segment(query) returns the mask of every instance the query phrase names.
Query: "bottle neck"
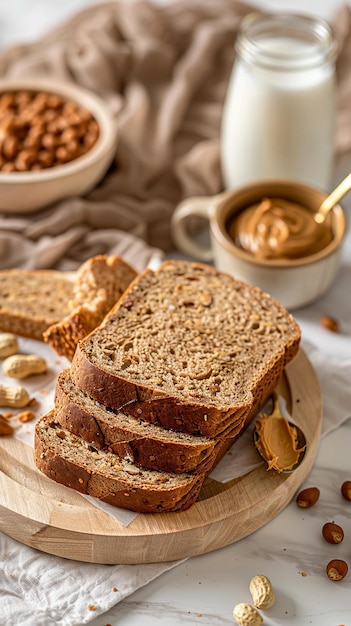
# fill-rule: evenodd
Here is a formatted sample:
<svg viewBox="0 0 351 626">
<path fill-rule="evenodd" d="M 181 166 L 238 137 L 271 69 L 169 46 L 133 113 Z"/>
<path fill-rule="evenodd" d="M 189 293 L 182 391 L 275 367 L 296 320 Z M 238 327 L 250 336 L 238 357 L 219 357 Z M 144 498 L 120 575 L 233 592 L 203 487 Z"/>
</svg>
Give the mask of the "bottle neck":
<svg viewBox="0 0 351 626">
<path fill-rule="evenodd" d="M 335 60 L 337 47 L 332 30 L 328 23 L 321 19 L 298 15 L 288 14 L 267 14 L 254 12 L 249 14 L 242 20 L 236 41 L 236 52 L 244 62 L 261 66 L 271 70 L 287 71 L 308 70 L 328 64 L 333 64 Z"/>
</svg>

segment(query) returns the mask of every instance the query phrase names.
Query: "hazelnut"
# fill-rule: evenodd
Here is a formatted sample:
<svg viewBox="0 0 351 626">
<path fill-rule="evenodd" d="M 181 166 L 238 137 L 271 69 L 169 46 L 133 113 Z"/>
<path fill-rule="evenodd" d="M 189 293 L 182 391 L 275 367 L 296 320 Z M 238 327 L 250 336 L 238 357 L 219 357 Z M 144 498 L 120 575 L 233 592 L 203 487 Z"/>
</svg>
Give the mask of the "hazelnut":
<svg viewBox="0 0 351 626">
<path fill-rule="evenodd" d="M 301 508 L 308 508 L 314 505 L 319 499 L 320 491 L 317 487 L 310 487 L 303 490 L 297 495 L 296 500 L 297 505 Z"/>
<path fill-rule="evenodd" d="M 341 493 L 345 500 L 351 501 L 351 481 L 346 481 L 342 484 L 341 489 Z"/>
<path fill-rule="evenodd" d="M 334 581 L 338 581 L 344 579 L 348 572 L 348 566 L 346 562 L 342 560 L 334 559 L 329 562 L 326 567 L 326 572 L 330 580 Z"/>
<path fill-rule="evenodd" d="M 338 321 L 334 318 L 330 316 L 322 316 L 320 319 L 320 324 L 326 329 L 332 332 L 336 333 L 340 332 L 340 327 Z"/>
<path fill-rule="evenodd" d="M 333 544 L 340 544 L 344 537 L 344 532 L 341 526 L 331 522 L 327 522 L 322 529 L 322 534 L 325 540 Z"/>
</svg>

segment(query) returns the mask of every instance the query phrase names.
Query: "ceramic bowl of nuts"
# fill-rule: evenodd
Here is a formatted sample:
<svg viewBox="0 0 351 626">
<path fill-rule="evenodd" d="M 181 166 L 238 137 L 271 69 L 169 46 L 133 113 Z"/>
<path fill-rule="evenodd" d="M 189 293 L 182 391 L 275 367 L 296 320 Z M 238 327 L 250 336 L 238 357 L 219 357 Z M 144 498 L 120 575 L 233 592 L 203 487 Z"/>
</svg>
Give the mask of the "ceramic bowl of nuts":
<svg viewBox="0 0 351 626">
<path fill-rule="evenodd" d="M 44 79 L 1 79 L 0 84 L 0 210 L 6 213 L 22 213 L 35 211 L 69 196 L 84 196 L 97 185 L 110 165 L 115 154 L 117 139 L 116 121 L 103 100 L 91 92 L 75 85 Z"/>
</svg>

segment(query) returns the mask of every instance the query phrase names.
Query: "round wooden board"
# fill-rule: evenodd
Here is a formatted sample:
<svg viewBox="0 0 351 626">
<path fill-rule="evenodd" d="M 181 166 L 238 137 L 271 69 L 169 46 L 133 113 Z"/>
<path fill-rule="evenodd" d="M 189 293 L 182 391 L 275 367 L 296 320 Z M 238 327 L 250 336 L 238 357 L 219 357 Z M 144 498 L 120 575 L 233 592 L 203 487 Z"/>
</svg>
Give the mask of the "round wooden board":
<svg viewBox="0 0 351 626">
<path fill-rule="evenodd" d="M 294 420 L 304 429 L 307 442 L 307 450 L 302 464 L 292 474 L 279 474 L 266 470 L 263 465 L 244 476 L 225 484 L 219 483 L 210 478 L 206 479 L 198 500 L 189 510 L 181 513 L 139 514 L 128 526 L 124 526 L 94 506 L 78 493 L 54 482 L 42 475 L 34 465 L 32 448 L 14 438 L 0 437 L 0 529 L 6 534 L 27 545 L 48 553 L 71 559 L 94 563 L 115 564 L 133 564 L 172 561 L 208 552 L 235 542 L 257 530 L 272 519 L 288 504 L 307 477 L 313 465 L 319 445 L 322 415 L 322 401 L 318 380 L 306 355 L 301 350 L 286 369 L 279 385 L 279 393 L 285 397 Z"/>
</svg>

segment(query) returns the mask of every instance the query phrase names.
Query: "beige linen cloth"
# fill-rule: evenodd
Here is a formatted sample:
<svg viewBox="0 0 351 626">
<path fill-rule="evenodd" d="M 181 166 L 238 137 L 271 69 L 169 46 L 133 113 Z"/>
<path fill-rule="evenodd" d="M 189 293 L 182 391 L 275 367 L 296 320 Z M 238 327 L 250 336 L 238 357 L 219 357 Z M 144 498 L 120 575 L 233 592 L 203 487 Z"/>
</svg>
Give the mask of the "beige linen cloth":
<svg viewBox="0 0 351 626">
<path fill-rule="evenodd" d="M 108 103 L 118 120 L 119 140 L 114 164 L 99 186 L 84 198 L 70 198 L 31 215 L 0 215 L 0 268 L 13 266 L 70 269 L 95 253 L 120 253 L 140 270 L 144 267 L 151 253 L 149 246 L 167 251 L 171 248 L 170 217 L 178 202 L 188 196 L 218 193 L 222 187 L 219 156 L 219 133 L 222 109 L 227 84 L 234 58 L 233 44 L 239 20 L 255 6 L 231 0 L 182 0 L 158 7 L 145 0 L 133 2 L 112 2 L 88 8 L 37 42 L 8 49 L 0 57 L 0 76 L 22 77 L 45 76 L 76 83 L 97 93 Z M 351 7 L 341 5 L 332 20 L 339 46 L 337 64 L 338 96 L 338 115 L 335 149 L 338 153 L 351 149 Z"/>
</svg>

